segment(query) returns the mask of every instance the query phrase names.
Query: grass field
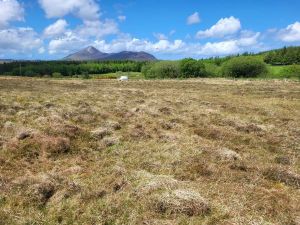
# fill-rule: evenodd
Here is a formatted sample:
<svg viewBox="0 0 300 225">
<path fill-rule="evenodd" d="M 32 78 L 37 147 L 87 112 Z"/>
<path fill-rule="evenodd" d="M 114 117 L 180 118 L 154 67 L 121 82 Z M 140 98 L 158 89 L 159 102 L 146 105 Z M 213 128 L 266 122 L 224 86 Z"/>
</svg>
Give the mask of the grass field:
<svg viewBox="0 0 300 225">
<path fill-rule="evenodd" d="M 99 74 L 96 74 L 90 76 L 94 79 L 117 79 L 121 77 L 122 76 L 128 76 L 130 80 L 131 79 L 137 80 L 140 79 L 144 79 L 144 77 L 142 73 L 138 72 L 118 72 L 116 73 Z"/>
<path fill-rule="evenodd" d="M 300 143 L 300 82 L 271 80 L 261 81 L 214 79 L 202 79 L 179 81 L 171 80 L 157 81 L 135 80 L 120 82 L 113 80 L 60 80 L 0 77 L 0 224 L 143 224 L 147 225 L 174 224 L 282 224 L 293 225 L 300 224 L 300 165 L 299 161 Z"/>
</svg>

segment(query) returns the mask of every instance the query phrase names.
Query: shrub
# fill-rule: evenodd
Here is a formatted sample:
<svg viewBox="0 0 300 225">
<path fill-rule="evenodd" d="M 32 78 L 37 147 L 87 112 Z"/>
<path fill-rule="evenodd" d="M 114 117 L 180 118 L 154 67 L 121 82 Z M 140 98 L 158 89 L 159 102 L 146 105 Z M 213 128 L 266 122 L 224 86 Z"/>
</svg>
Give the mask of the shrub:
<svg viewBox="0 0 300 225">
<path fill-rule="evenodd" d="M 209 63 L 205 63 L 206 76 L 211 77 L 220 77 L 222 76 L 221 71 L 221 66 L 218 66 L 218 65 L 214 63 L 208 62 Z"/>
<path fill-rule="evenodd" d="M 205 65 L 202 63 L 204 62 L 198 61 L 197 60 L 190 58 L 185 59 L 181 60 L 179 66 L 180 66 L 180 70 L 181 76 L 185 78 L 194 77 L 205 77 L 207 74 L 205 70 Z"/>
<path fill-rule="evenodd" d="M 256 77 L 260 75 L 268 73 L 267 72 L 267 68 L 265 63 L 258 59 L 251 57 L 235 57 L 237 58 L 233 58 L 228 61 L 223 65 L 222 70 L 223 75 L 227 76 L 236 77 Z"/>
<path fill-rule="evenodd" d="M 85 79 L 90 79 L 91 78 L 88 72 L 83 72 L 82 74 L 82 78 Z"/>
<path fill-rule="evenodd" d="M 145 65 L 142 69 L 142 73 L 146 76 L 144 77 L 149 79 L 153 78 L 179 78 L 180 76 L 180 71 L 179 66 L 177 62 L 165 61 L 162 61 L 154 63 Z"/>
<path fill-rule="evenodd" d="M 300 79 L 300 65 L 290 65 L 292 66 L 287 66 L 283 69 L 282 73 L 284 76 L 285 77 L 289 78 L 298 77 L 296 78 Z"/>
<path fill-rule="evenodd" d="M 55 78 L 61 78 L 62 76 L 62 74 L 57 72 L 53 72 L 55 73 L 52 73 L 52 77 Z"/>
<path fill-rule="evenodd" d="M 24 72 L 24 76 L 29 77 L 37 76 L 38 74 L 36 72 L 29 70 L 28 70 Z"/>
</svg>

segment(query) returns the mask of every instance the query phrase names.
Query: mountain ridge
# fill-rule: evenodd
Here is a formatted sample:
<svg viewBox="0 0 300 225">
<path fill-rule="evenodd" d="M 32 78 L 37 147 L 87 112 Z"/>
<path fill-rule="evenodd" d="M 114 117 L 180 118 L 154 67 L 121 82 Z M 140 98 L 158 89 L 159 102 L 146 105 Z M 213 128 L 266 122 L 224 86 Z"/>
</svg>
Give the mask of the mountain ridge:
<svg viewBox="0 0 300 225">
<path fill-rule="evenodd" d="M 69 55 L 63 58 L 63 60 L 74 61 L 89 61 L 98 60 L 102 61 L 123 60 L 146 61 L 153 61 L 157 60 L 154 56 L 146 52 L 140 51 L 141 52 L 127 51 L 123 51 L 116 53 L 107 53 L 99 51 L 99 50 L 92 46 L 89 46 L 85 48 Z"/>
</svg>

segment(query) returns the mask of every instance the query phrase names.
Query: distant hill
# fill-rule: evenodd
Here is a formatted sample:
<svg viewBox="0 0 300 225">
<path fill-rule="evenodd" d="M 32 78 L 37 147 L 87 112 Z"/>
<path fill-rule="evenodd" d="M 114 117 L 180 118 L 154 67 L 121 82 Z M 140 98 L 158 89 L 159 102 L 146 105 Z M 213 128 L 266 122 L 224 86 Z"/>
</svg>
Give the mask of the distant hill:
<svg viewBox="0 0 300 225">
<path fill-rule="evenodd" d="M 12 62 L 15 60 L 9 59 L 0 59 L 0 64 Z"/>
<path fill-rule="evenodd" d="M 63 59 L 63 60 L 76 61 L 84 61 L 99 60 L 103 61 L 108 60 L 125 60 L 144 61 L 153 61 L 157 59 L 152 55 L 148 53 L 144 52 L 138 52 L 124 51 L 117 53 L 104 53 L 95 48 L 91 46 L 88 47 L 77 52 L 69 55 L 64 58 Z"/>
</svg>

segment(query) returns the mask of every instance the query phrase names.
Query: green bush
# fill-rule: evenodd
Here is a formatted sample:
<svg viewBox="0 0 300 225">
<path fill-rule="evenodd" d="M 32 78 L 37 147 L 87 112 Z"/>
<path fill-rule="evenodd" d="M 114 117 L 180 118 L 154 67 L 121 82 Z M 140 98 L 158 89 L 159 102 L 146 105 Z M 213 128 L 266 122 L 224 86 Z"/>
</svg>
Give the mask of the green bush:
<svg viewBox="0 0 300 225">
<path fill-rule="evenodd" d="M 178 62 L 166 61 L 159 61 L 161 62 L 150 63 L 144 66 L 143 65 L 142 72 L 147 79 L 156 78 L 179 78 L 180 76 L 180 71 Z"/>
<path fill-rule="evenodd" d="M 62 78 L 62 74 L 57 72 L 53 72 L 55 73 L 52 73 L 52 77 L 55 78 Z"/>
<path fill-rule="evenodd" d="M 295 78 L 295 77 L 299 79 L 300 79 L 300 65 L 290 65 L 292 66 L 288 66 L 284 67 L 284 68 L 281 73 L 283 73 L 281 74 L 285 76 L 283 77 L 290 78 Z"/>
<path fill-rule="evenodd" d="M 180 71 L 181 75 L 183 78 L 198 77 L 203 77 L 207 76 L 204 63 L 199 60 L 196 60 L 191 58 L 188 58 L 181 60 L 179 65 L 180 67 Z"/>
<path fill-rule="evenodd" d="M 24 76 L 28 77 L 32 77 L 37 76 L 39 75 L 35 72 L 30 70 L 28 70 L 24 72 Z"/>
<path fill-rule="evenodd" d="M 221 66 L 218 66 L 217 64 L 210 62 L 206 63 L 205 64 L 206 75 L 209 77 L 221 77 L 222 75 Z"/>
<path fill-rule="evenodd" d="M 225 76 L 229 76 L 238 78 L 241 77 L 256 77 L 260 75 L 266 74 L 268 71 L 265 63 L 259 59 L 247 56 L 248 57 L 236 57 L 231 59 L 223 64 L 222 69 L 222 74 Z"/>
<path fill-rule="evenodd" d="M 88 72 L 87 73 L 86 71 L 82 73 L 82 78 L 85 79 L 90 79 L 91 78 Z"/>
</svg>

